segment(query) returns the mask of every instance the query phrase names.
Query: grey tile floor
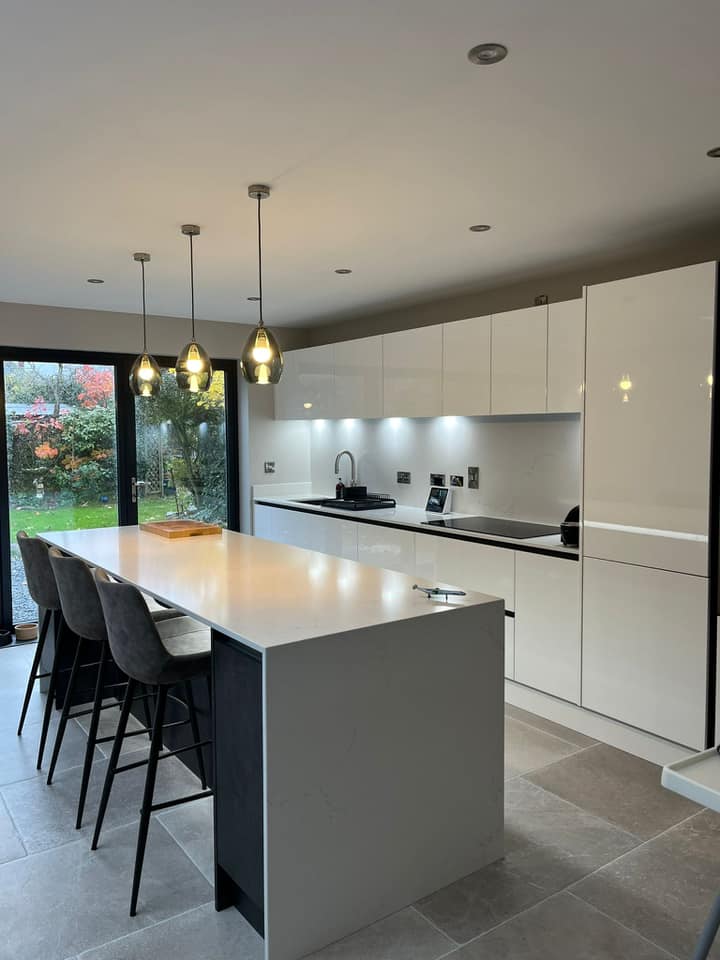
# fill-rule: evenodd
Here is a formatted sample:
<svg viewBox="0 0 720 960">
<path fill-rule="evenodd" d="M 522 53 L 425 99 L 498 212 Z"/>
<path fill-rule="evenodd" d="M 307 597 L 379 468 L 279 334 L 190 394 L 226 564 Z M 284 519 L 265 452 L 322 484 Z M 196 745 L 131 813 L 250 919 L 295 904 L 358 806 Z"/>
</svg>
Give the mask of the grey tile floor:
<svg viewBox="0 0 720 960">
<path fill-rule="evenodd" d="M 315 954 L 316 960 L 516 960 L 656 960 L 689 957 L 708 908 L 720 885 L 720 817 L 661 790 L 658 767 L 510 706 L 506 718 L 506 854 L 504 859 Z M 43 699 L 35 692 L 24 736 L 17 738 L 15 728 L 33 647 L 0 649 L 0 915 L 3 919 L 0 960 L 262 960 L 262 941 L 235 910 L 215 913 L 212 900 L 212 806 L 206 801 L 165 811 L 153 818 L 137 918 L 127 915 L 142 773 L 118 781 L 100 848 L 91 854 L 88 836 L 107 759 L 98 751 L 83 831 L 74 831 L 74 813 L 85 734 L 75 720 L 70 726 L 54 786 L 48 788 L 33 766 Z M 157 791 L 172 796 L 197 784 L 176 760 L 168 760 Z M 111 732 L 114 720 L 108 711 L 102 732 Z M 146 749 L 139 737 L 129 749 Z"/>
</svg>

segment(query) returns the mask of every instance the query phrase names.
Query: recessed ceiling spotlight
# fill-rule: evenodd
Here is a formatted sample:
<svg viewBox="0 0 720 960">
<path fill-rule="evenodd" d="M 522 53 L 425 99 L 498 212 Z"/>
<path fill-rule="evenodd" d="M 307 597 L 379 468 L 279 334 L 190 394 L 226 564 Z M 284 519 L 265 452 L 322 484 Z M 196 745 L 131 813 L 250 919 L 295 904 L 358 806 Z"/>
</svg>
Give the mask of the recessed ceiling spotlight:
<svg viewBox="0 0 720 960">
<path fill-rule="evenodd" d="M 707 151 L 707 156 L 713 158 L 720 158 L 720 146 L 711 149 Z"/>
<path fill-rule="evenodd" d="M 247 300 L 251 302 L 257 302 L 261 299 L 257 296 L 249 296 L 248 298 L 247 296 Z"/>
<path fill-rule="evenodd" d="M 507 56 L 508 50 L 505 45 L 498 43 L 491 42 L 477 45 L 470 50 L 467 55 L 470 62 L 476 65 L 492 65 L 501 62 Z"/>
<path fill-rule="evenodd" d="M 338 268 L 333 271 L 337 274 L 342 275 L 348 275 L 352 273 L 352 270 L 348 268 Z"/>
<path fill-rule="evenodd" d="M 487 224 L 476 224 L 472 225 L 468 228 L 471 232 L 486 232 L 491 229 L 491 225 Z"/>
<path fill-rule="evenodd" d="M 87 282 L 93 284 L 102 284 L 105 282 L 104 279 L 98 278 L 89 278 L 88 277 Z"/>
</svg>

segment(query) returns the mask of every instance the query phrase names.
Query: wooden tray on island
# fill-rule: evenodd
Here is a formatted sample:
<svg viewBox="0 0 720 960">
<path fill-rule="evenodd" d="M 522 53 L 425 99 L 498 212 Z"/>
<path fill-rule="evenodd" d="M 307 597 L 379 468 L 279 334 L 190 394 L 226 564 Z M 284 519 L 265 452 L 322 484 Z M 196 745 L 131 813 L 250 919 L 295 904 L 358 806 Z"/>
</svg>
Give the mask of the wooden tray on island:
<svg viewBox="0 0 720 960">
<path fill-rule="evenodd" d="M 222 528 L 218 525 L 195 520 L 183 519 L 170 520 L 141 523 L 139 529 L 169 539 L 189 538 L 187 537 L 221 534 Z"/>
</svg>

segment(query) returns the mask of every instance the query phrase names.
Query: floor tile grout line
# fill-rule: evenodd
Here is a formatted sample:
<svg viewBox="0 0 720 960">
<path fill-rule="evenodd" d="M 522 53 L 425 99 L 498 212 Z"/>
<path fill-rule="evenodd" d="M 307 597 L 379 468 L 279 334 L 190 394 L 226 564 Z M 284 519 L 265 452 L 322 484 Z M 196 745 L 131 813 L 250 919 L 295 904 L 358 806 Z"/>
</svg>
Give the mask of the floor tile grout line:
<svg viewBox="0 0 720 960">
<path fill-rule="evenodd" d="M 454 947 L 447 953 L 451 953 L 462 945 L 444 931 L 420 910 L 416 903 L 410 904 L 410 909 L 416 913 L 434 929 L 450 942 Z M 449 955 L 447 954 L 442 954 L 443 957 Z M 436 958 L 436 960 L 440 960 L 440 958 Z"/>
<path fill-rule="evenodd" d="M 550 761 L 546 764 L 541 764 L 540 766 L 532 768 L 507 779 L 503 782 L 512 782 L 518 779 L 530 776 L 556 764 L 577 756 L 578 754 L 592 749 L 599 744 L 593 744 L 585 747 L 579 747 L 560 759 Z"/>
<path fill-rule="evenodd" d="M 16 858 L 7 862 L 14 862 L 17 860 L 28 858 L 29 854 L 24 840 L 16 822 L 2 792 L 0 790 L 0 802 L 5 810 L 15 833 L 17 838 L 21 845 L 24 852 L 24 857 Z"/>
<path fill-rule="evenodd" d="M 513 721 L 560 742 L 575 748 L 586 749 L 592 746 L 596 746 L 602 742 L 596 740 L 591 743 L 582 745 L 578 744 L 552 733 L 525 720 L 515 717 L 510 714 L 505 714 L 505 718 Z"/>
<path fill-rule="evenodd" d="M 214 903 L 212 900 L 187 909 L 169 917 L 165 917 L 146 926 L 138 928 L 111 940 L 89 947 L 77 954 L 76 960 L 81 960 L 84 955 L 100 949 L 106 948 L 136 935 L 144 933 L 157 927 L 192 913 Z"/>
<path fill-rule="evenodd" d="M 159 815 L 155 815 L 155 819 L 162 827 L 171 839 L 181 850 L 187 858 L 198 871 L 205 880 L 214 888 L 214 883 L 206 877 L 204 872 L 188 851 L 176 836 L 172 832 Z"/>
<path fill-rule="evenodd" d="M 597 913 L 616 924 L 625 930 L 633 934 L 652 946 L 659 950 L 672 960 L 682 960 L 676 955 L 648 937 L 607 913 L 588 901 L 586 901 L 573 892 L 569 887 L 563 892 L 572 897 L 579 902 L 595 911 Z"/>
</svg>

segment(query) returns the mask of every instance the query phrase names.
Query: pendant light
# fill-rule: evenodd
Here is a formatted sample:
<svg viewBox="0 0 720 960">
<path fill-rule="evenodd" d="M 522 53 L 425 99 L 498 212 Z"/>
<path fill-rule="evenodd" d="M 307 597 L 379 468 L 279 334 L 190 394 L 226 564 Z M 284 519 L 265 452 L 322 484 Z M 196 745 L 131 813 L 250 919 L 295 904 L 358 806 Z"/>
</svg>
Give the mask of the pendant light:
<svg viewBox="0 0 720 960">
<path fill-rule="evenodd" d="M 190 278 L 192 334 L 191 341 L 187 343 L 178 356 L 176 363 L 176 380 L 179 388 L 194 393 L 207 391 L 211 384 L 213 372 L 210 358 L 206 350 L 196 341 L 195 334 L 194 275 L 193 248 L 193 237 L 199 235 L 200 230 L 199 226 L 191 224 L 184 224 L 181 229 L 182 234 L 189 237 L 190 253 Z"/>
<path fill-rule="evenodd" d="M 148 353 L 147 344 L 146 292 L 145 285 L 145 263 L 150 262 L 150 254 L 141 252 L 133 253 L 133 259 L 140 263 L 142 279 L 143 348 L 142 354 L 137 357 L 132 366 L 129 378 L 130 387 L 134 395 L 141 397 L 154 397 L 159 393 L 161 385 L 161 373 L 159 365 L 152 355 Z"/>
<path fill-rule="evenodd" d="M 262 257 L 261 202 L 269 197 L 270 189 L 267 185 L 256 184 L 250 186 L 248 190 L 249 197 L 257 201 L 258 267 L 258 290 L 259 322 L 247 339 L 240 358 L 240 365 L 244 377 L 250 384 L 275 384 L 279 382 L 283 371 L 284 361 L 282 352 L 278 343 L 272 332 L 265 327 L 263 316 Z"/>
</svg>

